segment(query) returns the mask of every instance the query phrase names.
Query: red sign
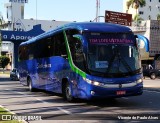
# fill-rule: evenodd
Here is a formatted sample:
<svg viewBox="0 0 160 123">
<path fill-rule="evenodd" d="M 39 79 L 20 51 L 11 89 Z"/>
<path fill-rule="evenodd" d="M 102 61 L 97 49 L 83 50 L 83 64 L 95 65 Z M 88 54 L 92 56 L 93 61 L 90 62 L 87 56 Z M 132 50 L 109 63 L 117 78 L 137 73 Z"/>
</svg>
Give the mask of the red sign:
<svg viewBox="0 0 160 123">
<path fill-rule="evenodd" d="M 131 26 L 132 20 L 132 14 L 129 14 L 117 12 L 109 11 L 105 11 L 105 22 L 117 24 L 129 26 Z"/>
</svg>

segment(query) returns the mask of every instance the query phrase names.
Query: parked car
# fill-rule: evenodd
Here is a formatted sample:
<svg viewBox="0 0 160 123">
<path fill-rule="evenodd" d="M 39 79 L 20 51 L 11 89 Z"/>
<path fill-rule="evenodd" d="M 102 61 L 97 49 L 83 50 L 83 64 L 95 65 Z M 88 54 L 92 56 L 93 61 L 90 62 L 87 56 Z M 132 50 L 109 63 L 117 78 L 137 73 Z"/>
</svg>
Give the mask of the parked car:
<svg viewBox="0 0 160 123">
<path fill-rule="evenodd" d="M 19 80 L 19 73 L 17 68 L 14 68 L 10 73 L 10 79 L 13 80 Z"/>
<path fill-rule="evenodd" d="M 155 79 L 159 76 L 160 78 L 160 69 L 143 69 L 143 75 L 145 79 L 145 76 L 152 78 L 150 79 Z"/>
</svg>

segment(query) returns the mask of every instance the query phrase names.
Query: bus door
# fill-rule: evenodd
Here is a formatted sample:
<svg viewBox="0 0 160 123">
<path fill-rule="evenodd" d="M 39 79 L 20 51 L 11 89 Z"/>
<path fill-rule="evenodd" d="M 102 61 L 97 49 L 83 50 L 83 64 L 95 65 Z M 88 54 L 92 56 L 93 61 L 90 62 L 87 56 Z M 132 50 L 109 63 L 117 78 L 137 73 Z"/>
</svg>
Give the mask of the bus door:
<svg viewBox="0 0 160 123">
<path fill-rule="evenodd" d="M 73 82 L 74 80 L 73 86 L 72 84 L 73 95 L 78 95 L 76 96 L 80 95 L 80 90 L 77 89 L 82 88 L 84 88 L 81 86 L 85 86 L 84 85 L 80 83 L 81 79 L 81 78 L 80 74 L 78 74 L 79 73 L 81 72 L 81 73 L 86 72 L 85 54 L 84 53 L 83 48 L 84 50 L 83 46 L 84 48 L 83 44 L 85 43 L 82 42 L 83 40 L 81 35 L 73 35 L 69 38 L 68 39 L 69 44 L 72 60 L 76 70 L 78 71 L 78 73 L 77 72 L 72 72 L 74 73 L 72 77 L 70 78 Z"/>
</svg>

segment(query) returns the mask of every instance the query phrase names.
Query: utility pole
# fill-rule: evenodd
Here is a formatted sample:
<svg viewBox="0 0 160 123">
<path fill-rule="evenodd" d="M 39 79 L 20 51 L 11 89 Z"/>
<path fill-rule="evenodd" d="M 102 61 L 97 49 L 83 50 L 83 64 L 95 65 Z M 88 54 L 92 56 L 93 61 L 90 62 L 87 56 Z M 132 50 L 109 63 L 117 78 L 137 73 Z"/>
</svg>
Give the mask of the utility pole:
<svg viewBox="0 0 160 123">
<path fill-rule="evenodd" d="M 100 5 L 100 0 L 99 1 L 99 8 L 98 17 L 101 15 L 100 14 L 100 7 L 101 3 Z M 99 17 L 98 20 L 98 22 L 100 22 L 100 18 Z"/>
<path fill-rule="evenodd" d="M 100 21 L 99 17 L 100 13 L 100 0 L 96 0 L 96 22 L 99 22 Z"/>
<path fill-rule="evenodd" d="M 36 1 L 36 26 L 37 24 L 37 0 Z"/>
</svg>

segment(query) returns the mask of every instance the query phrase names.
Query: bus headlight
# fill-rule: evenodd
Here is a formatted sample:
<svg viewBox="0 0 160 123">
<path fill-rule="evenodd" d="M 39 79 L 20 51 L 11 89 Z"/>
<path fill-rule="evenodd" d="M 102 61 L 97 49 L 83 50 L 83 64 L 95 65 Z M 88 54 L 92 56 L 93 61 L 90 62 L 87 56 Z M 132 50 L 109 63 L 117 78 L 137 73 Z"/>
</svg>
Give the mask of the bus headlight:
<svg viewBox="0 0 160 123">
<path fill-rule="evenodd" d="M 105 83 L 101 83 L 97 81 L 93 81 L 89 79 L 85 78 L 82 79 L 84 80 L 88 83 L 96 86 L 103 86 L 104 84 Z"/>
<path fill-rule="evenodd" d="M 139 79 L 136 81 L 137 83 L 138 84 L 143 82 L 143 79 Z"/>
</svg>

